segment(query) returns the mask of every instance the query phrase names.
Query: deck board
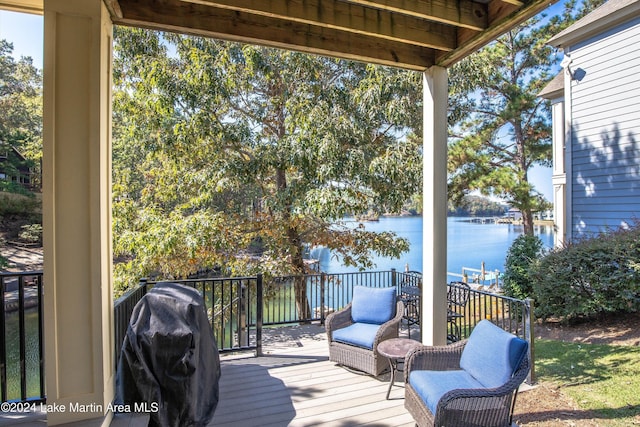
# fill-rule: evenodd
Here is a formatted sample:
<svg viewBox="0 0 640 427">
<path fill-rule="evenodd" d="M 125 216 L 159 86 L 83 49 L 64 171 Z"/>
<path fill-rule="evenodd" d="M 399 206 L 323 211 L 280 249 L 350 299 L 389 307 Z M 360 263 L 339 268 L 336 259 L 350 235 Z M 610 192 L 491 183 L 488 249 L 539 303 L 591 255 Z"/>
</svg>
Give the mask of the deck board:
<svg viewBox="0 0 640 427">
<path fill-rule="evenodd" d="M 264 330 L 264 356 L 240 355 L 221 356 L 220 400 L 210 427 L 296 427 L 319 426 L 344 427 L 358 426 L 379 427 L 413 427 L 415 423 L 404 407 L 404 391 L 401 374 L 398 375 L 389 400 L 385 399 L 388 386 L 389 374 L 382 375 L 377 379 L 367 375 L 356 374 L 336 365 L 328 360 L 328 345 L 324 328 L 318 324 Z M 40 427 L 46 424 L 46 413 L 18 414 L 2 413 L 0 417 L 0 426 Z M 118 414 L 111 426 L 129 426 L 146 425 L 148 417 L 134 414 Z M 75 427 L 95 424 L 88 421 L 74 424 Z"/>
<path fill-rule="evenodd" d="M 328 361 L 328 345 L 323 327 L 314 324 L 267 331 L 264 337 L 264 357 L 221 356 L 220 400 L 211 426 L 241 427 L 258 426 L 330 426 L 413 427 L 415 423 L 404 407 L 404 391 L 401 375 L 398 375 L 389 400 L 385 399 L 390 374 L 384 374 L 377 378 L 352 372 Z"/>
</svg>

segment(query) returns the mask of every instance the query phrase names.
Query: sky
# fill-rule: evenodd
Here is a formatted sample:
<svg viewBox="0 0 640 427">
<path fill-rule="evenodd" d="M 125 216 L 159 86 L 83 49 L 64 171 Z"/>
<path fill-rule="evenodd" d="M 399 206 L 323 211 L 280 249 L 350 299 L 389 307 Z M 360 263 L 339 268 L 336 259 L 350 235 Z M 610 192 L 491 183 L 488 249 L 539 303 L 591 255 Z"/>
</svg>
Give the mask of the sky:
<svg viewBox="0 0 640 427">
<path fill-rule="evenodd" d="M 40 69 L 43 69 L 43 17 L 40 15 L 36 15 L 5 11 L 0 11 L 0 39 L 5 39 L 14 44 L 13 56 L 17 59 L 23 56 L 28 56 L 32 57 L 34 66 Z M 553 187 L 551 178 L 552 172 L 550 167 L 533 167 L 529 173 L 529 178 L 539 192 L 541 192 L 548 201 L 553 202 Z M 554 9 L 560 7 L 562 2 L 560 2 L 551 7 Z"/>
<path fill-rule="evenodd" d="M 13 54 L 14 58 L 19 58 L 22 56 L 29 56 L 33 58 L 34 64 L 38 69 L 43 69 L 43 17 L 39 15 L 21 13 L 4 11 L 0 11 L 0 39 L 5 39 L 14 44 L 14 49 Z"/>
</svg>

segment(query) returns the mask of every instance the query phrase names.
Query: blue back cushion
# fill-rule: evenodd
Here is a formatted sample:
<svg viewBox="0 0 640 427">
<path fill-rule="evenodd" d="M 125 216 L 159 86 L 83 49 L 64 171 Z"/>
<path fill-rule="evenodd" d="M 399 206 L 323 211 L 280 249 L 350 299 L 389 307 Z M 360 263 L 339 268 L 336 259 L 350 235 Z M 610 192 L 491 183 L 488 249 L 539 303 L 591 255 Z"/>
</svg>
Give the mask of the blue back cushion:
<svg viewBox="0 0 640 427">
<path fill-rule="evenodd" d="M 509 380 L 526 355 L 528 347 L 527 342 L 505 331 L 487 320 L 482 320 L 474 328 L 462 353 L 459 366 L 466 371 L 485 387 L 490 388 L 498 387 Z"/>
<path fill-rule="evenodd" d="M 395 287 L 381 288 L 371 288 L 360 286 L 355 286 L 353 290 L 353 295 L 351 313 L 352 320 L 355 322 L 367 323 L 380 325 L 390 320 L 395 316 L 396 306 L 396 291 Z"/>
</svg>

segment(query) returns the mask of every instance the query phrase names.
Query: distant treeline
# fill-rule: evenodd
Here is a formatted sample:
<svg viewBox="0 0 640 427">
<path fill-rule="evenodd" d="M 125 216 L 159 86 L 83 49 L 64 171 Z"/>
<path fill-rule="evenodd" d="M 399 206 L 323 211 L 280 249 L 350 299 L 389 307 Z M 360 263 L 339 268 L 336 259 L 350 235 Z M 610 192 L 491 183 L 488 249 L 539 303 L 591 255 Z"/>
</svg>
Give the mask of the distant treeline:
<svg viewBox="0 0 640 427">
<path fill-rule="evenodd" d="M 468 195 L 463 197 L 462 202 L 456 207 L 450 199 L 448 203 L 448 216 L 502 216 L 508 211 L 509 207 L 507 204 L 498 202 L 482 196 Z M 411 215 L 422 215 L 422 199 L 420 195 L 417 195 L 404 205 L 404 213 Z"/>
<path fill-rule="evenodd" d="M 462 201 L 458 206 L 454 206 L 452 202 L 449 200 L 448 209 L 448 216 L 503 216 L 508 209 L 508 206 L 506 205 L 481 196 L 465 196 Z"/>
</svg>

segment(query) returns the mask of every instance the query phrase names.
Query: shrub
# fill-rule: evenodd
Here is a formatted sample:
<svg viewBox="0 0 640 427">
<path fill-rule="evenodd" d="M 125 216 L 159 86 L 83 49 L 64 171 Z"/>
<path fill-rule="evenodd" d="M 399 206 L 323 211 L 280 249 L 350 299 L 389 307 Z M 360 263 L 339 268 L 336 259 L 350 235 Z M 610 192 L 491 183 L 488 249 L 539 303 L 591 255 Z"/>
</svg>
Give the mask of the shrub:
<svg viewBox="0 0 640 427">
<path fill-rule="evenodd" d="M 12 193 L 0 192 L 0 231 L 7 240 L 12 241 L 20 239 L 19 234 L 23 231 L 22 227 L 31 224 L 36 224 L 40 225 L 42 223 L 41 204 L 41 198 L 31 193 L 29 196 Z M 39 237 L 38 241 L 42 240 Z"/>
<path fill-rule="evenodd" d="M 27 243 L 36 244 L 41 244 L 42 240 L 42 224 L 28 224 L 21 227 L 22 230 L 19 235 L 20 239 Z"/>
<path fill-rule="evenodd" d="M 573 242 L 551 252 L 538 262 L 532 265 L 529 273 L 532 280 L 534 296 L 536 300 L 536 315 L 546 320 L 552 318 L 569 321 L 581 318 L 589 318 L 608 313 L 637 311 L 640 307 L 640 226 L 636 224 L 633 228 L 601 234 L 591 238 Z"/>
<path fill-rule="evenodd" d="M 8 267 L 8 259 L 2 256 L 1 252 L 0 254 L 0 270 L 4 269 L 4 268 Z M 4 238 L 0 236 L 0 248 L 2 248 L 6 243 L 5 239 Z"/>
<path fill-rule="evenodd" d="M 505 262 L 505 271 L 503 279 L 505 294 L 512 297 L 520 299 L 524 299 L 532 297 L 533 289 L 531 279 L 529 276 L 529 268 L 532 263 L 542 256 L 543 252 L 543 243 L 537 236 L 521 235 L 515 239 L 508 251 Z"/>
<path fill-rule="evenodd" d="M 19 216 L 24 217 L 29 216 L 40 215 L 41 203 L 34 195 L 23 195 L 12 193 L 0 192 L 0 218 L 15 216 Z"/>
</svg>

